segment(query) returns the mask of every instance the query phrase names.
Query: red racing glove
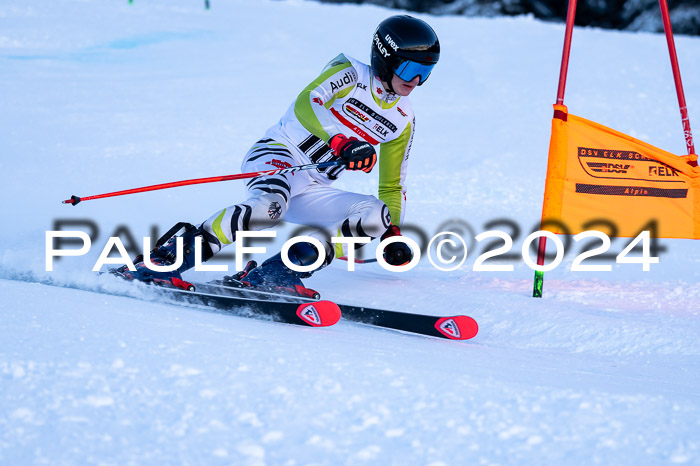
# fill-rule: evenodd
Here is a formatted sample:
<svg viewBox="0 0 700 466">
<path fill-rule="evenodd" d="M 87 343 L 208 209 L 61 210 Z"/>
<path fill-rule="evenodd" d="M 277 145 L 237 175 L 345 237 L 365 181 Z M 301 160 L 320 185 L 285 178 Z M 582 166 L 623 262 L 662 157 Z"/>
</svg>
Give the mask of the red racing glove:
<svg viewBox="0 0 700 466">
<path fill-rule="evenodd" d="M 377 162 L 377 156 L 373 146 L 367 142 L 361 141 L 354 137 L 349 138 L 341 134 L 337 134 L 330 139 L 328 143 L 336 155 L 342 159 L 349 170 L 360 170 L 369 173 Z"/>
</svg>

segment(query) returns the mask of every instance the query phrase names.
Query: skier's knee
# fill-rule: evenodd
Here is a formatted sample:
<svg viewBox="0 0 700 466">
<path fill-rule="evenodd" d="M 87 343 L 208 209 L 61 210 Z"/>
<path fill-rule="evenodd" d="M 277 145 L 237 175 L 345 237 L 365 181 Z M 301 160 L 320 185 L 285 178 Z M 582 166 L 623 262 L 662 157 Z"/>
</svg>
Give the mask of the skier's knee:
<svg viewBox="0 0 700 466">
<path fill-rule="evenodd" d="M 391 223 L 391 219 L 388 208 L 385 203 L 373 196 L 367 196 L 367 199 L 357 203 L 351 210 L 351 215 L 345 220 L 341 226 L 341 232 L 344 236 L 367 237 L 376 238 L 381 236 L 387 229 Z"/>
<path fill-rule="evenodd" d="M 367 214 L 367 226 L 365 229 L 368 235 L 374 238 L 379 237 L 385 233 L 387 229 L 391 224 L 391 218 L 389 210 L 385 203 L 377 199 L 372 205 L 372 207 Z"/>
</svg>

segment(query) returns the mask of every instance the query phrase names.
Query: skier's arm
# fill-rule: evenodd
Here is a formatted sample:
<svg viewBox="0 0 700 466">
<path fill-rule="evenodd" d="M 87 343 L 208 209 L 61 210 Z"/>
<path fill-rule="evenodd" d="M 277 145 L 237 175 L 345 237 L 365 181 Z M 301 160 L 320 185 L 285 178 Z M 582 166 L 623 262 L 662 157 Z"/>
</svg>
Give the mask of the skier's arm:
<svg viewBox="0 0 700 466">
<path fill-rule="evenodd" d="M 412 119 L 398 138 L 380 145 L 379 170 L 379 184 L 378 197 L 387 205 L 394 225 L 400 226 L 403 221 L 403 213 L 405 209 L 405 199 L 406 191 L 404 183 L 406 175 L 407 163 L 415 125 L 415 119 Z"/>
<path fill-rule="evenodd" d="M 340 54 L 326 65 L 320 76 L 310 83 L 297 97 L 294 107 L 295 115 L 304 128 L 324 141 L 328 142 L 331 137 L 341 132 L 334 122 L 329 110 L 328 110 L 337 98 L 342 98 L 351 92 L 358 80 L 357 73 L 349 61 L 344 55 Z"/>
</svg>

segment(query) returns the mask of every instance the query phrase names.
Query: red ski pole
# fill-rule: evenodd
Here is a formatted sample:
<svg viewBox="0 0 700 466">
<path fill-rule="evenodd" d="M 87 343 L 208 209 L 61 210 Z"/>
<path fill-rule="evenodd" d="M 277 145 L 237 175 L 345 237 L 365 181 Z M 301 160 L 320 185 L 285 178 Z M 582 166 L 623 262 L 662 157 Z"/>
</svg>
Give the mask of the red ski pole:
<svg viewBox="0 0 700 466">
<path fill-rule="evenodd" d="M 90 196 L 80 197 L 74 195 L 69 199 L 62 201 L 65 204 L 70 204 L 74 206 L 83 201 L 133 194 L 143 192 L 166 189 L 183 186 L 251 178 L 281 174 L 292 173 L 297 171 L 313 169 L 321 169 L 340 165 L 344 162 L 340 160 L 333 160 L 325 162 L 313 164 L 308 164 L 277 169 L 239 174 L 192 179 L 166 183 L 136 188 L 95 195 Z"/>
<path fill-rule="evenodd" d="M 680 71 L 670 18 L 667 0 L 659 0 L 663 24 L 668 46 L 672 69 L 682 121 L 683 128 L 688 154 L 695 154 L 695 149 L 688 115 L 687 108 Z"/>
</svg>

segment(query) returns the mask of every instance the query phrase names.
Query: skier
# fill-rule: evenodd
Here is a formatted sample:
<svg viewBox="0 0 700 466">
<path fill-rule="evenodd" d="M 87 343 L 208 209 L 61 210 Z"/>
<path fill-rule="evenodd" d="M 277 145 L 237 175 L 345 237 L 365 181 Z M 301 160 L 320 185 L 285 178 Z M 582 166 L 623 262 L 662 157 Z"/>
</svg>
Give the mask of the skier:
<svg viewBox="0 0 700 466">
<path fill-rule="evenodd" d="M 342 53 L 330 61 L 318 77 L 301 92 L 285 114 L 248 152 L 241 163 L 243 172 L 258 171 L 342 159 L 343 165 L 328 168 L 253 178 L 247 185 L 248 199 L 219 211 L 197 227 L 187 224 L 178 224 L 165 235 L 150 255 L 153 265 L 173 265 L 176 259 L 176 233 L 183 226 L 184 259 L 182 265 L 172 272 L 156 272 L 145 266 L 141 257 L 135 260 L 136 271 L 129 272 L 124 265 L 116 272 L 126 278 L 149 282 L 179 282 L 181 273 L 193 267 L 195 238 L 202 237 L 202 258 L 205 262 L 225 246 L 236 241 L 236 231 L 257 230 L 271 227 L 283 220 L 319 228 L 313 235 L 323 243 L 325 251 L 319 251 L 309 242 L 298 242 L 288 250 L 288 257 L 292 263 L 303 266 L 315 263 L 321 253 L 325 255 L 321 269 L 333 260 L 335 253 L 329 237 L 340 231 L 343 236 L 381 238 L 399 235 L 406 201 L 404 181 L 415 124 L 414 116 L 408 95 L 426 81 L 439 58 L 439 41 L 433 29 L 422 20 L 407 15 L 391 16 L 379 24 L 373 37 L 370 67 Z M 291 289 L 303 294 L 304 287 L 300 279 L 312 275 L 295 272 L 285 266 L 279 252 L 251 270 L 247 268 L 235 277 L 245 285 L 268 290 Z M 332 188 L 332 183 L 347 170 L 371 171 L 379 160 L 379 198 Z M 401 241 L 385 247 L 384 258 L 390 265 L 403 265 L 412 259 L 412 250 Z M 374 150 L 377 145 L 381 148 L 379 158 Z"/>
</svg>

